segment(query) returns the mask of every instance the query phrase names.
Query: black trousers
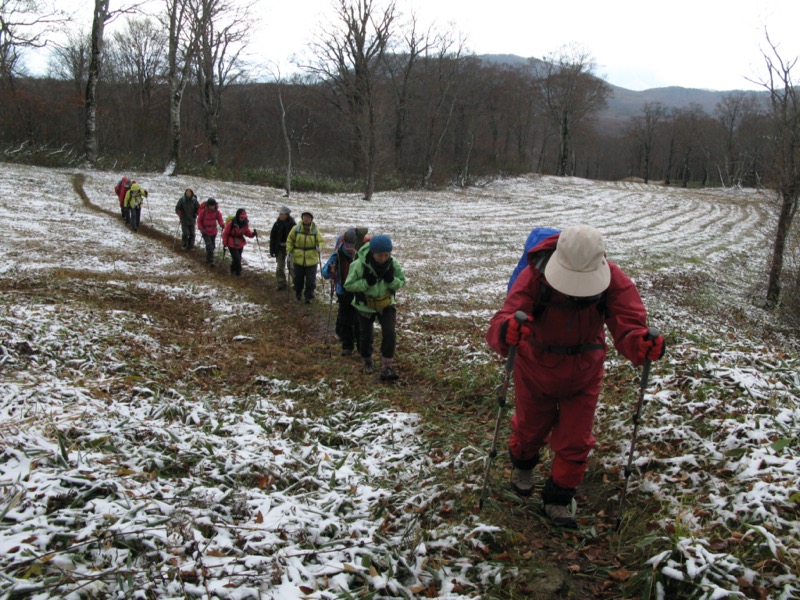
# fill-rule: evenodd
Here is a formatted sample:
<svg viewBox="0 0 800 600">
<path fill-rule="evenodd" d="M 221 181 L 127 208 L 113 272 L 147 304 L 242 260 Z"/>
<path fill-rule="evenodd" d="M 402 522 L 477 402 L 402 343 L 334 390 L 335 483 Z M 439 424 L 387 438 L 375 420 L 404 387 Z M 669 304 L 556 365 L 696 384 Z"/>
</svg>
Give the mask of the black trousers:
<svg viewBox="0 0 800 600">
<path fill-rule="evenodd" d="M 134 231 L 138 230 L 140 224 L 141 216 L 141 206 L 137 207 L 129 207 L 130 215 L 130 225 Z"/>
<path fill-rule="evenodd" d="M 359 325 L 358 312 L 352 304 L 354 294 L 347 292 L 343 295 L 337 295 L 338 307 L 336 326 L 336 334 L 341 344 L 343 350 L 354 350 L 359 339 Z"/>
<path fill-rule="evenodd" d="M 206 234 L 202 234 L 202 238 L 204 242 L 206 251 L 206 264 L 213 264 L 214 258 L 215 244 L 216 236 L 211 236 Z"/>
<path fill-rule="evenodd" d="M 242 248 L 233 248 L 229 247 L 228 249 L 231 256 L 232 262 L 231 261 L 230 271 L 233 275 L 240 276 L 242 271 Z"/>
<path fill-rule="evenodd" d="M 396 346 L 396 310 L 394 305 L 390 305 L 378 313 L 368 313 L 357 311 L 360 343 L 360 353 L 363 358 L 371 358 L 373 351 L 373 340 L 374 336 L 373 327 L 373 323 L 377 319 L 381 327 L 382 334 L 381 347 L 381 357 L 390 359 L 394 357 Z"/>
<path fill-rule="evenodd" d="M 300 298 L 305 289 L 304 299 L 309 300 L 313 298 L 316 285 L 316 279 L 317 265 L 305 266 L 294 264 L 294 289 L 297 298 Z"/>
<path fill-rule="evenodd" d="M 190 221 L 181 219 L 182 239 L 182 247 L 188 249 L 193 249 L 195 245 L 196 232 L 195 221 L 193 220 Z"/>
</svg>

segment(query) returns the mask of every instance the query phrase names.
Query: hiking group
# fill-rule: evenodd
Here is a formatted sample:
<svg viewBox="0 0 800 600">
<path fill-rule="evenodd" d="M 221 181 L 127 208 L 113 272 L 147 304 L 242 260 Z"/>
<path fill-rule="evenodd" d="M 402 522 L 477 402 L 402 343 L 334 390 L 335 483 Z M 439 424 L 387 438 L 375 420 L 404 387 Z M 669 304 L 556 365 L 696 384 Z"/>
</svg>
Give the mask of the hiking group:
<svg viewBox="0 0 800 600">
<path fill-rule="evenodd" d="M 587 225 L 574 225 L 564 229 L 536 228 L 530 232 L 524 252 L 509 281 L 504 305 L 492 316 L 485 336 L 489 347 L 507 358 L 507 377 L 494 437 L 496 441 L 508 378 L 513 371 L 515 407 L 508 444 L 512 468 L 511 487 L 520 496 L 531 496 L 535 488 L 534 470 L 548 444 L 554 456 L 541 492 L 545 515 L 557 526 L 575 528 L 579 525 L 572 509 L 577 488 L 584 478 L 590 454 L 596 443 L 593 431 L 595 413 L 603 381 L 607 345 L 604 331 L 607 327 L 620 354 L 647 373 L 649 363 L 664 357 L 664 337 L 647 326 L 646 310 L 634 283 L 619 267 L 606 258 L 605 243 L 599 230 Z M 381 327 L 380 379 L 387 382 L 399 379 L 393 363 L 396 349 L 396 292 L 406 284 L 405 273 L 393 253 L 392 239 L 386 235 L 369 236 L 367 227 L 350 227 L 337 237 L 333 251 L 323 267 L 321 261 L 323 238 L 310 211 L 302 212 L 300 224 L 293 219 L 289 207 L 281 206 L 271 230 L 269 252 L 276 261 L 276 290 L 293 291 L 297 302 L 313 303 L 318 265 L 323 279 L 330 281 L 331 304 L 335 295 L 338 305 L 335 331 L 344 356 L 356 355 L 362 359 L 362 373 L 373 374 L 374 323 Z M 240 275 L 245 238 L 258 238 L 256 230 L 250 228 L 246 210 L 241 208 L 225 221 L 214 198 L 200 204 L 191 189 L 187 189 L 174 209 L 180 220 L 183 249 L 194 248 L 195 222 L 204 239 L 208 264 L 212 266 L 217 226 L 223 227 L 222 242 L 231 255 L 231 274 Z M 141 203 L 128 200 L 137 184 L 124 178 L 115 187 L 124 219 L 136 231 Z"/>
<path fill-rule="evenodd" d="M 331 255 L 321 270 L 321 277 L 331 282 L 331 301 L 336 295 L 338 307 L 335 331 L 342 348 L 341 356 L 352 356 L 356 350 L 363 362 L 362 373 L 370 374 L 377 370 L 373 360 L 374 324 L 377 320 L 381 330 L 381 361 L 379 374 L 381 381 L 394 381 L 399 378 L 393 363 L 396 350 L 396 315 L 395 292 L 406 284 L 403 268 L 392 255 L 392 241 L 386 234 L 368 238 L 366 227 L 353 227 L 338 236 Z M 290 278 L 296 301 L 311 304 L 315 298 L 317 269 L 320 265 L 324 240 L 310 211 L 302 212 L 300 224 L 293 219 L 289 207 L 281 206 L 270 234 L 269 253 L 276 261 L 276 290 L 288 290 Z M 222 228 L 222 246 L 231 256 L 230 273 L 240 277 L 242 270 L 242 254 L 248 238 L 258 238 L 257 230 L 250 227 L 246 209 L 239 208 L 233 217 L 224 218 L 215 197 L 200 203 L 192 188 L 187 188 L 174 207 L 179 220 L 182 250 L 194 250 L 197 229 L 201 234 L 206 248 L 206 263 L 213 267 L 218 228 Z M 132 190 L 141 189 L 135 182 L 124 176 L 115 187 L 123 219 L 137 231 L 142 200 L 136 206 L 135 226 L 128 198 Z M 143 190 L 137 195 L 147 197 L 147 192 Z"/>
<path fill-rule="evenodd" d="M 118 198 L 121 212 L 121 216 L 126 225 L 130 226 L 134 233 L 138 230 L 141 220 L 141 211 L 144 198 L 148 197 L 148 192 L 144 189 L 134 180 L 123 176 L 114 187 L 115 194 Z"/>
</svg>

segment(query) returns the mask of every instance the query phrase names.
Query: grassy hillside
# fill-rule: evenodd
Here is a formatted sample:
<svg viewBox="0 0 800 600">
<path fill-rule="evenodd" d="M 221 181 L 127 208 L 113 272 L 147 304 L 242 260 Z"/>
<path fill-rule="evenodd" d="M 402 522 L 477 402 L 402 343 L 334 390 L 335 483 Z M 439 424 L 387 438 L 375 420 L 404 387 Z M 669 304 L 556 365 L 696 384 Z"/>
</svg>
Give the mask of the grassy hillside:
<svg viewBox="0 0 800 600">
<path fill-rule="evenodd" d="M 60 171 L 5 164 L 0 175 L 0 240 L 6 259 L 0 267 L 0 593 L 10 597 L 387 598 L 527 598 L 718 597 L 789 598 L 800 593 L 797 425 L 800 421 L 800 358 L 797 339 L 752 303 L 761 291 L 773 223 L 772 198 L 751 191 L 670 189 L 631 183 L 599 183 L 579 179 L 522 178 L 464 190 L 378 194 L 367 204 L 356 195 L 299 194 L 287 199 L 274 190 L 185 177 L 133 174 L 150 192 L 138 234 L 123 227 L 112 190 L 119 173 Z M 532 226 L 592 223 L 605 234 L 609 256 L 636 280 L 651 319 L 668 340 L 668 355 L 653 367 L 626 503 L 618 507 L 640 373 L 612 350 L 595 431 L 599 442 L 577 500 L 580 531 L 560 531 L 545 522 L 538 497 L 522 500 L 509 491 L 510 463 L 502 451 L 491 470 L 486 505 L 477 511 L 503 365 L 482 340 L 490 317 L 502 303 L 506 282 Z M 330 251 L 335 236 L 352 224 L 391 235 L 410 284 L 399 293 L 398 385 L 388 386 L 360 373 L 358 360 L 339 356 L 332 333 L 330 296 L 321 286 L 314 305 L 299 305 L 275 288 L 266 234 L 282 205 L 313 212 Z M 246 247 L 243 277 L 204 267 L 202 251 L 181 252 L 173 206 L 185 187 L 218 199 L 225 215 L 245 206 L 260 238 Z M 536 473 L 542 485 L 550 461 Z"/>
</svg>

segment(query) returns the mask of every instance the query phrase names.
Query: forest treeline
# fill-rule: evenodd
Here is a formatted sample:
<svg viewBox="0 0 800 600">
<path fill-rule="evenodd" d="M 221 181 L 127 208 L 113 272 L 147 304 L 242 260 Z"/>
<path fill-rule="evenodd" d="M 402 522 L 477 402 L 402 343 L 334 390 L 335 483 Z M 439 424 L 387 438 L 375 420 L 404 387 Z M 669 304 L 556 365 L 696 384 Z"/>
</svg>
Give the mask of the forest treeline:
<svg viewBox="0 0 800 600">
<path fill-rule="evenodd" d="M 768 144 L 769 108 L 762 94 L 734 92 L 724 95 L 711 115 L 696 103 L 679 109 L 651 101 L 614 131 L 602 125 L 602 115 L 612 89 L 594 75 L 587 56 L 562 56 L 556 65 L 533 61 L 521 66 L 484 61 L 479 56 L 444 55 L 418 57 L 411 65 L 408 55 L 388 56 L 371 84 L 374 136 L 374 171 L 378 190 L 400 186 L 425 187 L 456 183 L 463 186 L 478 178 L 527 173 L 567 175 L 609 180 L 631 177 L 677 185 L 768 185 L 772 147 Z M 360 181 L 364 171 L 363 132 L 342 106 L 354 100 L 319 78 L 297 76 L 291 80 L 230 83 L 220 95 L 217 124 L 211 132 L 201 89 L 196 79 L 188 83 L 180 117 L 183 148 L 181 170 L 282 185 L 290 158 L 295 190 L 306 180 Z M 170 88 L 159 68 L 158 58 L 108 52 L 97 87 L 98 166 L 160 170 L 169 161 L 172 140 L 169 126 Z M 85 75 L 64 68 L 60 77 L 20 77 L 0 88 L 0 141 L 6 160 L 20 154 L 48 164 L 82 161 L 85 120 Z"/>
<path fill-rule="evenodd" d="M 678 108 L 649 101 L 618 130 L 597 123 L 613 91 L 597 74 L 590 52 L 576 44 L 565 46 L 545 57 L 514 65 L 486 61 L 469 52 L 459 32 L 421 27 L 415 17 L 403 18 L 394 0 L 333 0 L 334 16 L 316 32 L 292 79 L 283 78 L 274 65 L 247 65 L 242 56 L 254 26 L 253 4 L 224 0 L 164 0 L 155 18 L 131 9 L 111 9 L 109 0 L 94 0 L 91 31 L 53 47 L 49 78 L 27 77 L 21 59 L 28 50 L 48 46 L 48 32 L 70 20 L 55 7 L 42 14 L 38 3 L 16 1 L 0 4 L 0 157 L 47 164 L 80 164 L 129 172 L 137 170 L 191 173 L 284 187 L 286 191 L 360 189 L 367 202 L 375 190 L 399 187 L 428 188 L 446 184 L 469 185 L 486 177 L 531 173 L 613 180 L 632 177 L 682 186 L 759 186 L 775 190 L 779 203 L 765 302 L 772 308 L 781 303 L 785 261 L 796 259 L 793 225 L 800 195 L 800 100 L 793 70 L 798 60 L 782 57 L 767 33 L 762 94 L 735 92 L 724 95 L 711 114 L 696 104 Z M 125 27 L 106 37 L 105 25 L 124 14 Z M 800 290 L 800 270 L 792 263 L 792 290 Z M 249 74 L 270 71 L 271 81 L 255 82 Z"/>
</svg>

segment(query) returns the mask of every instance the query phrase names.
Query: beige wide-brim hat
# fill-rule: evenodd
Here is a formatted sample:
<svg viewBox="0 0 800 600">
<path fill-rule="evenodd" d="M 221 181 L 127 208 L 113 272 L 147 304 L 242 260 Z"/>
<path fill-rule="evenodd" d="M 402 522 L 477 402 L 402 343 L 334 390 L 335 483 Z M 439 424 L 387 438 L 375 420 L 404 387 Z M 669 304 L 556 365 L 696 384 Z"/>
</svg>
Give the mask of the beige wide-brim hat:
<svg viewBox="0 0 800 600">
<path fill-rule="evenodd" d="M 604 241 L 600 232 L 589 225 L 576 225 L 565 228 L 559 236 L 556 249 L 547 263 L 544 273 L 548 283 L 556 290 L 566 295 L 577 297 L 589 297 L 602 293 L 609 285 L 611 276 L 608 262 L 605 257 Z"/>
</svg>

